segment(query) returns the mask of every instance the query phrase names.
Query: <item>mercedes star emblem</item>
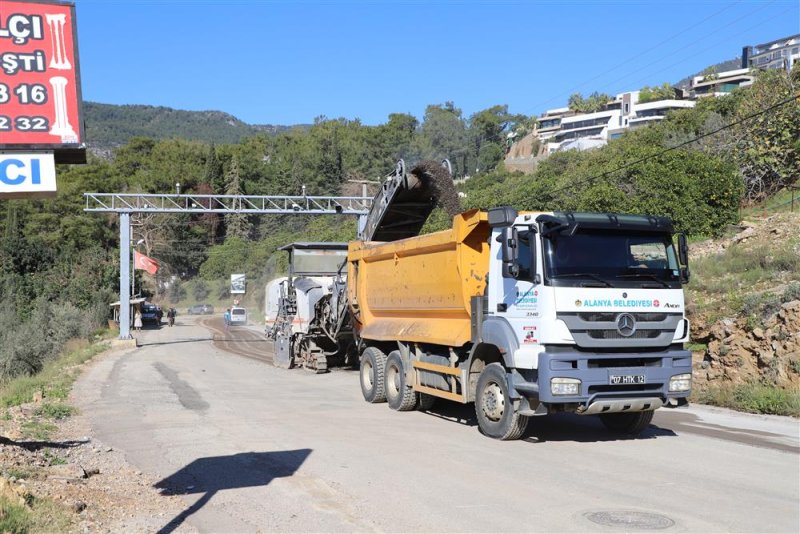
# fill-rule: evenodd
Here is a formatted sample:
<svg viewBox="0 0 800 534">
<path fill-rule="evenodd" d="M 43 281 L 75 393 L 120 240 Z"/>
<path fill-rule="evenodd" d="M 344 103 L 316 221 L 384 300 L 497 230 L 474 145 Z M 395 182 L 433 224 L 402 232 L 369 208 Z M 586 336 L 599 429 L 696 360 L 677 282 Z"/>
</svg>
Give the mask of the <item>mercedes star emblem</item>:
<svg viewBox="0 0 800 534">
<path fill-rule="evenodd" d="M 636 329 L 636 325 L 635 318 L 631 314 L 627 313 L 621 313 L 617 318 L 617 332 L 624 337 L 630 337 L 635 333 Z"/>
</svg>

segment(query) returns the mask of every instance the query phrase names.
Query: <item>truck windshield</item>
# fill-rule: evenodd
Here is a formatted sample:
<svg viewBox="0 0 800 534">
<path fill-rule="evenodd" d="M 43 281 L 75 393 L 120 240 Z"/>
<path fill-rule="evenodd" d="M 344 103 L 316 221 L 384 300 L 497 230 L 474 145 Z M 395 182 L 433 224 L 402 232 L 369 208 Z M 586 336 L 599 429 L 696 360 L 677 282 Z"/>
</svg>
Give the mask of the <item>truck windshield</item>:
<svg viewBox="0 0 800 534">
<path fill-rule="evenodd" d="M 544 260 L 547 279 L 559 285 L 633 287 L 679 287 L 680 271 L 670 235 L 662 234 L 579 230 L 575 235 L 553 234 L 544 240 Z"/>
<path fill-rule="evenodd" d="M 304 249 L 295 249 L 293 252 L 293 271 L 295 275 L 331 275 L 336 274 L 340 267 L 347 257 L 347 250 Z"/>
</svg>

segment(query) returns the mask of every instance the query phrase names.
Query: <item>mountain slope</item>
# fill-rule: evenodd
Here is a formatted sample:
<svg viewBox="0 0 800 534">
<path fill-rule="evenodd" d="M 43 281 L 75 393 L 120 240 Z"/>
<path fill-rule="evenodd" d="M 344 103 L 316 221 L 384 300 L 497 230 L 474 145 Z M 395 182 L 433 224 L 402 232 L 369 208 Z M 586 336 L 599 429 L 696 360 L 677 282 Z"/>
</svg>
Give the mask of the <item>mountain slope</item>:
<svg viewBox="0 0 800 534">
<path fill-rule="evenodd" d="M 84 102 L 84 109 L 87 144 L 96 151 L 102 151 L 127 143 L 132 137 L 141 136 L 157 139 L 178 138 L 217 143 L 236 143 L 245 137 L 254 135 L 259 132 L 278 133 L 292 128 L 292 126 L 250 125 L 229 114 L 218 111 L 185 111 L 159 106 L 137 105 L 115 105 L 90 102 Z"/>
</svg>

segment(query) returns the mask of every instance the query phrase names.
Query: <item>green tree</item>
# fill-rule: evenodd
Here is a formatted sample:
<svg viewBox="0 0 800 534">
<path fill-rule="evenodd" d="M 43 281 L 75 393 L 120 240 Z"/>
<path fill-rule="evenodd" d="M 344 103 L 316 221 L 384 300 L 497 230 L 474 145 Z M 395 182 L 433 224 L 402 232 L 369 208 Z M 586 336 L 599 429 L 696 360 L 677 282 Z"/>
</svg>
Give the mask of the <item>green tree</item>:
<svg viewBox="0 0 800 534">
<path fill-rule="evenodd" d="M 733 131 L 735 149 L 729 152 L 740 167 L 744 180 L 748 200 L 755 201 L 761 200 L 787 186 L 796 183 L 800 174 L 800 102 L 790 74 L 783 70 L 771 69 L 759 72 L 754 84 L 748 90 L 748 97 L 740 100 L 735 117 L 742 121 Z M 759 113 L 772 107 L 768 113 Z M 774 108 L 785 101 L 789 102 Z M 798 66 L 793 69 L 798 73 Z"/>
<path fill-rule="evenodd" d="M 472 152 L 468 144 L 469 140 L 466 124 L 462 116 L 462 111 L 454 106 L 453 102 L 447 102 L 443 105 L 431 105 L 426 108 L 423 124 L 415 141 L 417 152 L 421 159 L 450 159 L 455 176 L 462 176 L 470 173 L 474 166 L 470 164 L 470 156 Z"/>
<path fill-rule="evenodd" d="M 612 99 L 609 95 L 602 93 L 594 92 L 584 99 L 581 93 L 575 93 L 570 96 L 568 100 L 568 105 L 569 109 L 578 113 L 593 113 L 602 110 Z"/>
<path fill-rule="evenodd" d="M 223 170 L 223 166 L 217 155 L 215 144 L 212 143 L 209 148 L 208 154 L 206 159 L 205 170 L 202 182 L 208 184 L 214 193 L 219 193 L 225 190 L 225 180 Z"/>
<path fill-rule="evenodd" d="M 226 237 L 234 237 L 242 239 L 247 239 L 251 230 L 251 225 L 246 214 L 240 213 L 225 214 Z M 225 195 L 243 195 L 242 186 L 239 168 L 238 160 L 235 156 L 231 161 L 230 166 L 225 176 L 226 186 Z"/>
<path fill-rule="evenodd" d="M 639 96 L 639 102 L 644 103 L 662 100 L 673 99 L 676 97 L 675 90 L 668 82 L 664 82 L 662 85 L 650 87 L 651 86 L 645 86 L 640 89 Z"/>
</svg>

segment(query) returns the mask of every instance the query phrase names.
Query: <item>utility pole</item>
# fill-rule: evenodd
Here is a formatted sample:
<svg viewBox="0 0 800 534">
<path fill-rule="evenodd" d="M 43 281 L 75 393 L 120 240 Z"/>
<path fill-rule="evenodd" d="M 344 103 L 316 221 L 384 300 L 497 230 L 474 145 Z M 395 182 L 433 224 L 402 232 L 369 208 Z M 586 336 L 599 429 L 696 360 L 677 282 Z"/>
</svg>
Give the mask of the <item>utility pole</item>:
<svg viewBox="0 0 800 534">
<path fill-rule="evenodd" d="M 367 185 L 368 184 L 375 184 L 380 185 L 381 183 L 380 181 L 372 180 L 360 180 L 350 179 L 346 182 L 354 183 L 358 183 L 362 184 L 362 197 L 368 197 Z"/>
</svg>

